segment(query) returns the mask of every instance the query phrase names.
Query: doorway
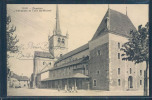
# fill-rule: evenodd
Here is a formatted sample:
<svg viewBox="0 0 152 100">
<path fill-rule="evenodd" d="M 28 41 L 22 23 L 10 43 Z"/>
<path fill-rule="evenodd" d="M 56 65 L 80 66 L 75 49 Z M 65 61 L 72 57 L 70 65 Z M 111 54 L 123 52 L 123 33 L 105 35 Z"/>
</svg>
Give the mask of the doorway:
<svg viewBox="0 0 152 100">
<path fill-rule="evenodd" d="M 130 76 L 128 78 L 128 88 L 133 88 L 133 78 L 134 77 Z"/>
</svg>

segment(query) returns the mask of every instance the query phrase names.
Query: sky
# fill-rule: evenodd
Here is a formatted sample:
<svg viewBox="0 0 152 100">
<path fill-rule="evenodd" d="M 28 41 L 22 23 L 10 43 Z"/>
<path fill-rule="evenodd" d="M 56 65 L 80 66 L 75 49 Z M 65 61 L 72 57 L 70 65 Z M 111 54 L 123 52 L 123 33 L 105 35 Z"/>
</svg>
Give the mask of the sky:
<svg viewBox="0 0 152 100">
<path fill-rule="evenodd" d="M 7 7 L 7 15 L 11 16 L 11 20 L 12 20 L 10 25 L 12 25 L 16 26 L 16 30 L 15 33 L 20 41 L 16 44 L 20 46 L 19 51 L 17 54 L 10 54 L 12 57 L 8 60 L 10 67 L 11 70 L 15 73 L 19 75 L 24 75 L 30 77 L 33 71 L 33 57 L 34 51 L 41 51 L 48 52 L 48 47 L 47 49 L 48 41 L 48 37 L 52 35 L 55 25 L 56 9 L 56 5 L 52 4 L 8 4 Z M 58 7 L 59 7 L 60 27 L 63 35 L 69 34 L 68 45 L 68 51 L 74 50 L 75 49 L 87 43 L 90 41 L 96 31 L 104 16 L 108 8 L 108 4 L 59 4 Z M 124 14 L 126 14 L 126 10 L 127 12 L 128 17 L 129 17 L 136 28 L 140 25 L 142 24 L 143 26 L 147 23 L 149 18 L 148 19 L 149 14 L 148 5 L 144 4 L 138 4 L 134 5 L 132 4 L 128 5 L 124 4 L 110 4 L 109 7 L 114 10 L 118 11 Z M 25 10 L 23 11 L 21 13 L 21 10 Z M 127 11 L 126 9 L 127 6 Z"/>
</svg>

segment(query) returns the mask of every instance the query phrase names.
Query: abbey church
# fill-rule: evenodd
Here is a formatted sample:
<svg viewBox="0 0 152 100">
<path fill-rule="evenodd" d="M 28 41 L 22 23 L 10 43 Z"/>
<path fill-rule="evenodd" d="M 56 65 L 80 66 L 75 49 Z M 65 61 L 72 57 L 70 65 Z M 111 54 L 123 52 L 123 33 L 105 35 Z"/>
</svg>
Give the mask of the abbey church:
<svg viewBox="0 0 152 100">
<path fill-rule="evenodd" d="M 70 34 L 62 35 L 62 32 L 60 28 L 59 10 L 57 5 L 56 12 L 56 25 L 53 31 L 53 35 L 49 37 L 48 41 L 49 43 L 49 52 L 45 52 L 35 51 L 34 53 L 34 57 L 33 61 L 34 65 L 33 72 L 33 87 L 38 88 L 45 88 L 56 89 L 61 88 L 59 89 L 71 88 L 73 87 L 79 89 L 104 90 L 108 91 L 121 90 L 125 91 L 136 90 L 143 90 L 144 84 L 144 76 L 145 64 L 143 63 L 138 64 L 134 64 L 134 62 L 126 61 L 122 60 L 121 54 L 124 53 L 120 49 L 125 42 L 127 42 L 130 35 L 130 30 L 136 31 L 135 27 L 127 15 L 121 13 L 112 9 L 108 8 L 107 11 L 95 33 L 91 40 L 84 45 L 81 46 L 70 52 L 68 52 L 68 38 L 70 38 Z"/>
</svg>

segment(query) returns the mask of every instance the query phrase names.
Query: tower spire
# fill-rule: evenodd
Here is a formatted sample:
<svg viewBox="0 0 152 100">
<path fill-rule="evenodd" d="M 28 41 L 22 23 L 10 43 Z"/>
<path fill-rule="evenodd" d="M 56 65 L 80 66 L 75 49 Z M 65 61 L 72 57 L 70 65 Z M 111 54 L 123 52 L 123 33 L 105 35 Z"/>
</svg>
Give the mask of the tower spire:
<svg viewBox="0 0 152 100">
<path fill-rule="evenodd" d="M 60 23 L 59 18 L 59 14 L 58 5 L 56 5 L 56 21 L 55 34 L 57 35 L 61 35 Z"/>
<path fill-rule="evenodd" d="M 127 5 L 126 7 L 126 16 L 127 14 Z"/>
<path fill-rule="evenodd" d="M 110 17 L 110 7 L 108 3 L 108 17 Z"/>
</svg>

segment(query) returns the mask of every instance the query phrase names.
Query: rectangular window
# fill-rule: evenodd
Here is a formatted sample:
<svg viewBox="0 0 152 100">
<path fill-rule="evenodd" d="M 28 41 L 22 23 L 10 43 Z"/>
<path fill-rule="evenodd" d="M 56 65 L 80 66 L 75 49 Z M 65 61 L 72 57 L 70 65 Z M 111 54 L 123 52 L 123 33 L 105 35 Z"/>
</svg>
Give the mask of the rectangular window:
<svg viewBox="0 0 152 100">
<path fill-rule="evenodd" d="M 120 59 L 120 53 L 118 53 L 118 59 Z"/>
<path fill-rule="evenodd" d="M 142 85 L 142 80 L 140 80 L 140 85 Z"/>
<path fill-rule="evenodd" d="M 95 80 L 93 80 L 93 86 L 97 86 L 97 81 Z"/>
<path fill-rule="evenodd" d="M 120 73 L 120 68 L 118 68 L 118 76 Z"/>
<path fill-rule="evenodd" d="M 118 41 L 118 47 L 120 50 L 120 43 Z"/>
<path fill-rule="evenodd" d="M 120 87 L 120 79 L 118 79 L 118 84 Z"/>
<path fill-rule="evenodd" d="M 140 77 L 142 74 L 142 70 L 140 70 Z"/>
<path fill-rule="evenodd" d="M 97 74 L 100 74 L 100 71 L 98 69 Z"/>
<path fill-rule="evenodd" d="M 130 67 L 130 75 L 132 73 L 132 69 Z"/>
</svg>

